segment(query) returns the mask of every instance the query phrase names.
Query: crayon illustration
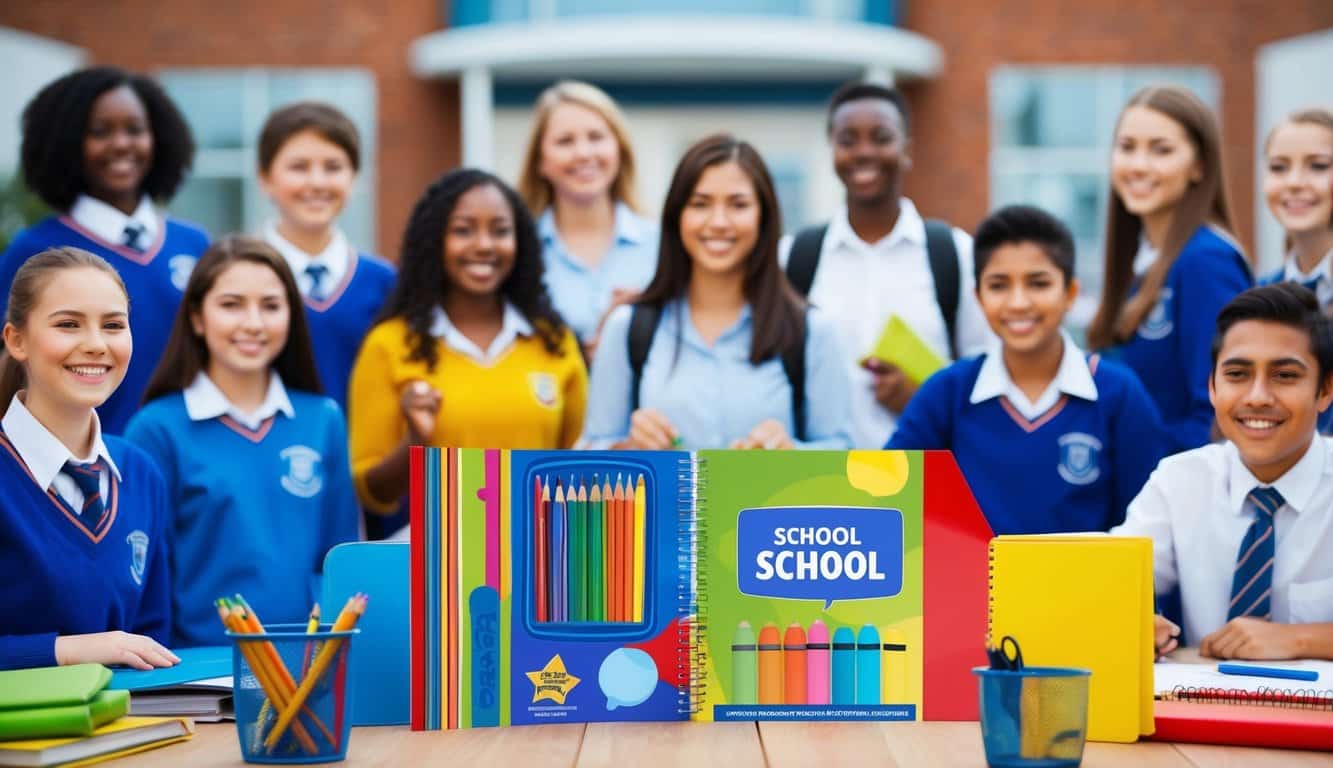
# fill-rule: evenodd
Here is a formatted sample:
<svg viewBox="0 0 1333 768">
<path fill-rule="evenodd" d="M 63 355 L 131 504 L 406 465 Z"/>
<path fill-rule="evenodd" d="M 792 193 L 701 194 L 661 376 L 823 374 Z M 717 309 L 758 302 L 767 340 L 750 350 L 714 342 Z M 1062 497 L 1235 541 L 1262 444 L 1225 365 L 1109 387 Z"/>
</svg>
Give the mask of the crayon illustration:
<svg viewBox="0 0 1333 768">
<path fill-rule="evenodd" d="M 856 704 L 868 704 L 875 705 L 880 703 L 880 663 L 881 645 L 878 631 L 874 626 L 867 624 L 860 629 L 857 640 L 856 663 Z"/>
<path fill-rule="evenodd" d="M 883 703 L 890 704 L 908 703 L 908 659 L 906 639 L 903 631 L 893 628 L 886 628 L 881 638 L 883 651 L 881 676 L 882 680 L 881 690 Z"/>
<path fill-rule="evenodd" d="M 856 704 L 856 641 L 851 629 L 847 627 L 839 627 L 834 633 L 831 644 L 832 668 L 832 689 L 831 696 L 833 704 Z"/>
<path fill-rule="evenodd" d="M 783 646 L 784 684 L 784 703 L 789 704 L 803 705 L 807 703 L 807 656 L 806 633 L 799 623 L 792 623 L 785 632 Z"/>
<path fill-rule="evenodd" d="M 830 700 L 829 680 L 830 672 L 830 645 L 827 627 L 822 621 L 817 619 L 811 624 L 806 645 L 807 682 L 806 687 L 806 698 L 808 704 L 828 704 Z"/>
<path fill-rule="evenodd" d="M 729 703 L 738 704 L 757 704 L 757 662 L 756 653 L 757 649 L 754 631 L 748 621 L 740 621 L 733 635 L 732 646 L 732 692 Z"/>
<path fill-rule="evenodd" d="M 781 645 L 777 627 L 772 623 L 767 623 L 760 629 L 757 646 L 758 664 L 758 704 L 783 704 L 782 688 L 783 677 Z"/>
</svg>

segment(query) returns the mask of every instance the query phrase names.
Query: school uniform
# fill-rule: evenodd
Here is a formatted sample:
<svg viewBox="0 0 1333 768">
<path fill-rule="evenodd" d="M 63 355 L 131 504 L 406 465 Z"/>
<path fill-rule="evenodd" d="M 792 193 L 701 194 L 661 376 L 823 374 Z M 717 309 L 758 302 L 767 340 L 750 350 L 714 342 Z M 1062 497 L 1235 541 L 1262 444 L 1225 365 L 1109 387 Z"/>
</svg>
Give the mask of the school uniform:
<svg viewBox="0 0 1333 768">
<path fill-rule="evenodd" d="M 165 644 L 170 637 L 171 613 L 166 527 L 171 512 L 163 478 L 148 455 L 120 438 L 103 435 L 98 419 L 94 418 L 92 451 L 88 457 L 76 457 L 29 412 L 18 395 L 14 396 L 0 425 L 0 577 L 0 669 L 55 666 L 55 637 L 118 630 L 145 635 Z"/>
<path fill-rule="evenodd" d="M 1124 363 L 1136 373 L 1161 413 L 1171 442 L 1169 452 L 1175 453 L 1209 443 L 1214 416 L 1207 388 L 1212 369 L 1211 348 L 1217 314 L 1231 299 L 1254 284 L 1250 268 L 1238 246 L 1224 233 L 1208 225 L 1199 227 L 1183 247 L 1168 272 L 1157 305 L 1149 312 L 1131 338 L 1106 352 L 1107 356 Z M 1135 286 L 1157 259 L 1156 250 L 1144 240 L 1134 261 Z"/>
<path fill-rule="evenodd" d="M 396 274 L 393 265 L 376 257 L 357 251 L 339 229 L 321 253 L 311 256 L 282 237 L 271 224 L 264 231 L 264 239 L 281 254 L 293 273 L 302 296 L 318 374 L 323 392 L 346 411 L 348 380 L 361 342 L 393 288 Z"/>
<path fill-rule="evenodd" d="M 896 314 L 943 360 L 951 359 L 946 321 L 936 300 L 935 285 L 927 251 L 925 222 L 910 199 L 901 198 L 899 216 L 891 232 L 876 243 L 866 243 L 852 230 L 845 207 L 831 219 L 821 247 L 819 264 L 807 298 L 831 320 L 842 343 L 844 375 L 848 381 L 854 445 L 859 448 L 878 449 L 892 436 L 899 417 L 875 400 L 873 375 L 859 364 L 862 357 L 873 349 L 890 316 Z M 959 264 L 959 300 L 954 341 L 960 357 L 983 353 L 992 336 L 976 298 L 971 236 L 954 227 L 951 233 Z M 785 237 L 778 252 L 784 268 L 790 253 L 792 237 Z"/>
<path fill-rule="evenodd" d="M 1316 294 L 1320 308 L 1326 316 L 1333 317 L 1333 251 L 1331 251 L 1308 273 L 1302 272 L 1293 256 L 1289 255 L 1281 267 L 1261 277 L 1258 281 L 1258 285 L 1267 285 L 1283 282 L 1291 282 L 1298 283 L 1311 290 Z M 1320 413 L 1318 420 L 1318 429 L 1321 434 L 1328 435 L 1333 434 L 1333 407 Z"/>
<path fill-rule="evenodd" d="M 1309 448 L 1296 464 L 1271 485 L 1260 483 L 1243 463 L 1236 447 L 1230 442 L 1209 445 L 1164 459 L 1129 507 L 1127 519 L 1111 533 L 1153 538 L 1155 587 L 1159 595 L 1179 587 L 1183 604 L 1183 629 L 1190 643 L 1196 644 L 1237 615 L 1255 615 L 1283 623 L 1333 622 L 1333 495 L 1333 439 L 1316 435 Z"/>
<path fill-rule="evenodd" d="M 984 515 L 997 535 L 1107 530 L 1123 520 L 1127 503 L 1136 496 L 1167 447 L 1159 414 L 1134 374 L 1122 366 L 1084 353 L 1063 331 L 1064 351 L 1057 374 L 1036 401 L 1030 401 L 1009 377 L 998 343 L 986 355 L 962 360 L 929 378 L 906 409 L 887 449 L 944 449 L 951 450 Z"/>
<path fill-rule="evenodd" d="M 50 247 L 73 246 L 105 258 L 120 274 L 129 296 L 131 329 L 135 350 L 120 387 L 97 409 L 106 432 L 120 435 L 139 406 L 148 383 L 168 339 L 183 292 L 196 260 L 208 246 L 208 235 L 196 226 L 163 216 L 146 197 L 130 217 L 102 201 L 81 194 L 67 214 L 49 217 L 18 234 L 0 258 L 0 314 L 6 311 L 10 286 L 18 269 L 30 257 Z"/>
<path fill-rule="evenodd" d="M 213 601 L 240 592 L 266 623 L 304 622 L 318 594 L 324 556 L 333 545 L 358 539 L 358 514 L 348 466 L 344 418 L 332 400 L 312 393 L 287 390 L 275 372 L 271 376 L 265 401 L 255 413 L 240 413 L 203 372 L 187 389 L 151 401 L 133 418 L 126 436 L 157 459 L 176 510 L 169 529 L 171 534 L 175 641 L 183 645 L 223 644 L 226 638 Z"/>
<path fill-rule="evenodd" d="M 406 321 L 399 316 L 373 327 L 363 345 L 351 377 L 349 421 L 353 475 L 362 504 L 383 514 L 396 509 L 398 500 L 382 500 L 372 497 L 365 485 L 365 475 L 398 447 L 407 431 L 399 396 L 406 383 L 420 379 L 442 393 L 442 401 L 429 445 L 450 447 L 551 449 L 572 447 L 580 431 L 587 400 L 587 375 L 576 337 L 567 330 L 557 353 L 550 352 L 523 313 L 506 302 L 501 330 L 487 349 L 481 349 L 454 326 L 443 309 L 437 307 L 430 332 L 439 355 L 432 371 L 423 360 L 408 359 L 412 349 Z"/>
<path fill-rule="evenodd" d="M 736 321 L 710 345 L 702 339 L 691 319 L 688 301 L 678 300 L 664 306 L 641 375 L 638 408 L 659 410 L 676 429 L 684 449 L 725 448 L 766 419 L 776 419 L 799 448 L 843 449 L 851 447 L 851 417 L 847 402 L 848 385 L 836 328 L 823 312 L 812 308 L 806 313 L 805 380 L 806 441 L 798 442 L 793 421 L 792 388 L 779 356 L 755 365 L 749 359 L 753 329 L 751 308 L 746 304 Z M 629 358 L 628 339 L 632 306 L 623 306 L 612 312 L 604 328 L 592 369 L 588 416 L 581 444 L 600 449 L 626 438 L 630 430 L 633 377 Z"/>
<path fill-rule="evenodd" d="M 625 203 L 617 203 L 614 212 L 614 232 L 610 247 L 599 264 L 590 267 L 571 254 L 560 238 L 556 225 L 553 208 L 547 208 L 538 219 L 537 227 L 542 246 L 545 281 L 554 306 L 562 318 L 581 340 L 591 340 L 596 334 L 598 324 L 611 304 L 613 292 L 617 289 L 640 291 L 650 282 L 656 271 L 659 243 L 658 225 L 634 213 Z"/>
</svg>

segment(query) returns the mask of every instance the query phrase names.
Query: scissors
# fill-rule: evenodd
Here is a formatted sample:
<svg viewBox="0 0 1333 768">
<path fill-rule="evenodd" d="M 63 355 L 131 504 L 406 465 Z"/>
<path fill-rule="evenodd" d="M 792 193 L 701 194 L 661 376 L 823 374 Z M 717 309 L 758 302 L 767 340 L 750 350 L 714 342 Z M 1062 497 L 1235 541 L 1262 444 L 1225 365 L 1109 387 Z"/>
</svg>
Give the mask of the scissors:
<svg viewBox="0 0 1333 768">
<path fill-rule="evenodd" d="M 1020 647 L 1017 640 L 1010 635 L 1005 635 L 997 647 L 987 648 L 987 653 L 990 663 L 990 669 L 997 670 L 1019 671 L 1025 667 Z"/>
</svg>

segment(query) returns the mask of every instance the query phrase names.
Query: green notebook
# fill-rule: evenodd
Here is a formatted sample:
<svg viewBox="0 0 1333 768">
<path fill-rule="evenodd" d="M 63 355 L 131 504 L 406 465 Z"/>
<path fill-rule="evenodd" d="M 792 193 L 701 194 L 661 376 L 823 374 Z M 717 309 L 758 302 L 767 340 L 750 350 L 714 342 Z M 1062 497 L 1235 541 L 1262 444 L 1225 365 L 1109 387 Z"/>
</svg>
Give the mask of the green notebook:
<svg viewBox="0 0 1333 768">
<path fill-rule="evenodd" d="M 0 741 L 67 736 L 88 736 L 98 727 L 128 714 L 130 699 L 129 692 L 124 690 L 104 690 L 96 694 L 88 703 L 5 710 L 0 710 Z"/>
<path fill-rule="evenodd" d="M 860 360 L 862 364 L 871 357 L 878 358 L 899 367 L 908 378 L 918 385 L 922 383 L 934 373 L 946 365 L 946 361 L 939 357 L 902 318 L 893 313 L 889 318 L 873 349 Z"/>
<path fill-rule="evenodd" d="M 100 691 L 106 688 L 111 678 L 110 670 L 99 664 L 78 664 L 66 666 L 25 669 L 0 672 L 0 711 L 54 706 L 86 704 Z"/>
</svg>

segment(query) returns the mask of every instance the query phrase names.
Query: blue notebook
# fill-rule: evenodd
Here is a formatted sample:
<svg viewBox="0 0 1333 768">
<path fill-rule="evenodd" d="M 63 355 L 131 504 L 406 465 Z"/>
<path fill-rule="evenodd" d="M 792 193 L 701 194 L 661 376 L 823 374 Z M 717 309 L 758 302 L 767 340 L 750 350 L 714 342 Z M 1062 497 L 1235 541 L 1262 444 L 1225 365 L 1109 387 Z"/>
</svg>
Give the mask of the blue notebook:
<svg viewBox="0 0 1333 768">
<path fill-rule="evenodd" d="M 108 688 L 136 691 L 176 686 L 219 677 L 232 677 L 232 648 L 228 646 L 193 647 L 172 650 L 182 661 L 173 667 L 143 671 L 124 668 L 114 669 Z"/>
<path fill-rule="evenodd" d="M 321 606 L 341 606 L 358 591 L 370 596 L 366 611 L 356 626 L 360 631 L 353 643 L 349 657 L 349 680 L 351 723 L 355 726 L 408 724 L 410 715 L 410 631 L 409 546 L 407 542 L 357 542 L 338 545 L 327 554 L 324 565 Z"/>
</svg>

